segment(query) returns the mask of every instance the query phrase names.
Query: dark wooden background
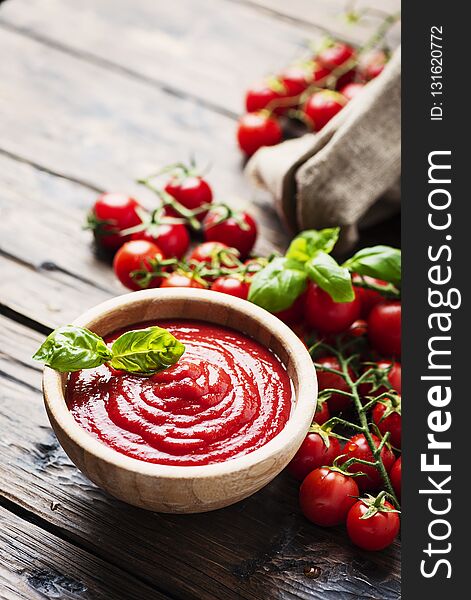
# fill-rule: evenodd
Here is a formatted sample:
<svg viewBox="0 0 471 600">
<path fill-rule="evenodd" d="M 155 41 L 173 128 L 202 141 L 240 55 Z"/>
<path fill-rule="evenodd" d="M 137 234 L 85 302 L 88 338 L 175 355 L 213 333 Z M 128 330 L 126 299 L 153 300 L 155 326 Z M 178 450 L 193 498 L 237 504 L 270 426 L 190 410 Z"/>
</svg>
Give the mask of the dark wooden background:
<svg viewBox="0 0 471 600">
<path fill-rule="evenodd" d="M 81 229 L 85 212 L 100 190 L 118 190 L 143 195 L 132 182 L 158 166 L 196 154 L 201 163 L 212 162 L 210 178 L 219 199 L 250 206 L 264 226 L 257 250 L 263 253 L 283 247 L 287 239 L 264 196 L 251 190 L 242 175 L 242 160 L 235 146 L 235 121 L 241 109 L 243 90 L 253 80 L 288 63 L 303 51 L 307 40 L 320 38 L 325 30 L 359 43 L 373 31 L 373 20 L 351 29 L 337 15 L 344 5 L 342 0 L 10 0 L 0 5 L 0 434 L 0 597 L 7 600 L 52 598 L 133 600 L 169 598 L 178 599 L 395 599 L 400 597 L 400 568 L 399 543 L 383 553 L 366 554 L 352 547 L 342 530 L 323 530 L 308 523 L 298 511 L 296 484 L 283 474 L 260 493 L 228 509 L 198 516 L 166 516 L 134 509 L 105 495 L 78 472 L 58 445 L 43 410 L 40 388 L 40 368 L 29 359 L 47 331 L 67 322 L 91 305 L 124 291 L 107 266 L 93 255 L 89 234 Z M 386 10 L 398 10 L 398 0 L 371 3 Z"/>
</svg>

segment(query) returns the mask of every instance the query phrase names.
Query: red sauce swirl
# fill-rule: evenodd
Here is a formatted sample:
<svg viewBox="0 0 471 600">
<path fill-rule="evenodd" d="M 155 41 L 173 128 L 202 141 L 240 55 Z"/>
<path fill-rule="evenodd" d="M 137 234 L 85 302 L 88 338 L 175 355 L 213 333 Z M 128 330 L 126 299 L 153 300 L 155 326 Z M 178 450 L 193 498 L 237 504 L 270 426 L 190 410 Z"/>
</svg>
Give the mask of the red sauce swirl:
<svg viewBox="0 0 471 600">
<path fill-rule="evenodd" d="M 155 323 L 167 329 L 185 344 L 186 350 L 179 362 L 171 368 L 149 377 L 143 377 L 115 371 L 106 365 L 73 373 L 69 377 L 66 396 L 70 411 L 81 426 L 108 446 L 128 456 L 149 462 L 168 465 L 203 465 L 220 462 L 246 454 L 264 445 L 281 431 L 288 420 L 292 404 L 292 391 L 289 377 L 278 359 L 267 349 L 252 339 L 231 329 L 202 322 L 181 320 Z M 125 330 L 107 336 L 106 341 L 111 342 Z M 150 326 L 146 323 L 128 329 Z"/>
</svg>

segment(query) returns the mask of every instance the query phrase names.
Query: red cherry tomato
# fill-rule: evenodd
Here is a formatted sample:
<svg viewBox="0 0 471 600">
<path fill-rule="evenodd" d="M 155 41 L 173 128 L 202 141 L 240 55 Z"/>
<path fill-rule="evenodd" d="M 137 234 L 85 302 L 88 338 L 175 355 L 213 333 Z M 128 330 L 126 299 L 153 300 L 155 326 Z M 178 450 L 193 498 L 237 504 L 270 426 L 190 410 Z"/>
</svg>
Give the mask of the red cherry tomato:
<svg viewBox="0 0 471 600">
<path fill-rule="evenodd" d="M 387 61 L 387 57 L 383 50 L 377 50 L 371 52 L 364 57 L 361 62 L 360 67 L 360 75 L 365 81 L 369 81 L 377 77 L 384 69 L 385 65 Z"/>
<path fill-rule="evenodd" d="M 347 335 L 351 337 L 355 337 L 357 338 L 365 336 L 367 333 L 367 325 L 366 321 L 362 319 L 357 319 L 359 320 L 354 321 L 347 331 Z"/>
<path fill-rule="evenodd" d="M 211 286 L 211 290 L 216 291 L 234 296 L 242 299 L 247 300 L 249 291 L 250 285 L 249 283 L 237 277 L 224 276 L 216 279 Z"/>
<path fill-rule="evenodd" d="M 226 214 L 222 208 L 208 213 L 203 225 L 203 230 L 204 236 L 207 241 L 216 241 L 221 242 L 238 250 L 243 259 L 251 252 L 257 237 L 257 227 L 253 218 L 247 212 L 238 212 L 227 209 Z"/>
<path fill-rule="evenodd" d="M 378 291 L 354 285 L 356 292 L 361 304 L 361 318 L 367 319 L 371 311 L 376 305 L 385 301 L 385 298 Z M 387 282 L 367 276 L 363 277 L 357 274 L 353 274 L 352 278 L 353 284 L 358 283 L 363 280 L 367 283 L 373 284 L 377 286 L 388 286 Z"/>
<path fill-rule="evenodd" d="M 355 54 L 355 51 L 353 47 L 341 42 L 337 42 L 324 49 L 316 56 L 316 60 L 325 67 L 331 70 L 342 65 L 347 61 L 353 58 Z"/>
<path fill-rule="evenodd" d="M 402 481 L 402 457 L 399 457 L 393 465 L 389 474 L 390 480 L 397 497 L 400 501 L 401 497 Z"/>
<path fill-rule="evenodd" d="M 320 434 L 316 433 L 308 433 L 297 453 L 287 467 L 288 472 L 294 477 L 299 480 L 303 480 L 311 471 L 321 466 L 331 465 L 335 459 L 341 452 L 341 447 L 337 438 L 329 436 L 329 446 L 328 448 Z"/>
<path fill-rule="evenodd" d="M 326 79 L 330 74 L 330 70 L 322 65 L 317 61 L 314 60 L 309 63 L 309 67 L 312 73 L 311 77 L 313 82 L 318 84 L 319 87 L 321 87 L 326 83 Z"/>
<path fill-rule="evenodd" d="M 323 424 L 330 419 L 330 412 L 329 407 L 327 401 L 318 401 L 316 410 L 315 415 L 313 421 L 319 425 Z"/>
<path fill-rule="evenodd" d="M 373 421 L 377 426 L 382 435 L 389 431 L 390 433 L 390 443 L 396 448 L 401 448 L 402 428 L 402 418 L 400 412 L 400 405 L 392 412 L 388 415 L 384 417 L 384 415 L 389 408 L 393 408 L 390 400 L 386 399 L 385 402 L 381 401 L 375 404 L 372 411 L 372 417 Z"/>
<path fill-rule="evenodd" d="M 401 394 L 401 373 L 402 371 L 400 362 L 394 362 L 390 360 L 381 360 L 376 363 L 376 368 L 386 371 L 388 371 L 388 375 L 387 375 L 389 382 L 394 390 Z M 363 383 L 365 384 L 360 384 L 359 389 L 361 395 L 365 397 L 373 394 L 377 396 L 388 391 L 388 387 L 384 385 L 373 391 L 373 385 L 370 383 Z"/>
<path fill-rule="evenodd" d="M 352 82 L 344 86 L 339 90 L 342 95 L 350 101 L 362 91 L 365 85 L 364 83 L 356 82 Z"/>
<path fill-rule="evenodd" d="M 401 301 L 391 301 L 382 303 L 375 306 L 368 317 L 368 337 L 373 348 L 381 354 L 398 357 L 401 355 Z"/>
<path fill-rule="evenodd" d="M 130 236 L 121 236 L 119 232 L 140 224 L 141 220 L 136 211 L 141 206 L 135 199 L 123 194 L 115 193 L 104 193 L 98 197 L 90 213 L 89 218 L 90 227 L 93 229 L 96 242 L 103 248 L 114 251 L 121 247 L 124 243 L 130 239 Z"/>
<path fill-rule="evenodd" d="M 313 128 L 315 131 L 319 131 L 344 107 L 347 102 L 347 100 L 341 93 L 330 90 L 321 90 L 321 91 L 314 93 L 306 102 L 304 106 L 304 112 L 312 122 Z"/>
<path fill-rule="evenodd" d="M 336 42 L 323 50 L 317 55 L 316 59 L 325 67 L 331 70 L 331 71 L 342 66 L 345 68 L 345 63 L 350 60 L 354 59 L 356 54 L 354 48 L 344 43 Z M 353 80 L 356 74 L 356 70 L 352 63 L 352 68 L 338 77 L 337 88 L 339 89 Z"/>
<path fill-rule="evenodd" d="M 246 109 L 248 113 L 258 112 L 269 107 L 274 101 L 278 100 L 285 95 L 286 89 L 282 81 L 276 78 L 273 78 L 257 84 L 248 89 L 246 93 L 245 102 Z"/>
<path fill-rule="evenodd" d="M 174 272 L 164 279 L 160 287 L 163 288 L 195 288 L 204 289 L 205 285 L 193 277 L 189 274 Z"/>
<path fill-rule="evenodd" d="M 299 498 L 301 510 L 305 517 L 317 525 L 328 527 L 338 525 L 345 522 L 350 509 L 356 502 L 356 498 L 359 494 L 359 490 L 354 478 L 343 474 L 327 467 L 321 467 L 312 471 L 304 480 L 300 488 Z"/>
<path fill-rule="evenodd" d="M 235 250 L 233 250 L 224 243 L 213 241 L 205 242 L 196 246 L 191 253 L 189 259 L 198 262 L 211 263 L 216 260 L 217 260 L 221 253 L 227 253 L 235 258 L 238 256 Z"/>
<path fill-rule="evenodd" d="M 348 329 L 360 316 L 360 303 L 356 294 L 354 300 L 350 302 L 340 303 L 335 302 L 327 293 L 314 283 L 310 282 L 308 286 L 306 298 L 305 318 L 308 325 L 322 333 L 330 334 L 335 334 L 340 333 Z"/>
<path fill-rule="evenodd" d="M 400 518 L 396 512 L 385 512 L 380 510 L 370 517 L 365 519 L 363 518 L 369 507 L 364 501 L 360 500 L 353 505 L 348 514 L 346 523 L 348 535 L 353 543 L 364 550 L 371 551 L 378 551 L 384 549 L 393 543 L 399 532 L 400 528 Z M 395 507 L 385 500 L 384 507 L 391 510 Z"/>
<path fill-rule="evenodd" d="M 145 240 L 157 244 L 167 258 L 182 258 L 187 251 L 190 243 L 190 237 L 187 229 L 183 224 L 173 223 L 169 224 L 163 222 L 157 225 L 152 225 L 146 230 L 132 234 L 131 240 Z"/>
<path fill-rule="evenodd" d="M 336 86 L 336 89 L 339 90 L 341 89 L 350 83 L 357 79 L 358 73 L 356 68 L 352 68 L 352 69 L 343 74 L 338 78 Z"/>
<path fill-rule="evenodd" d="M 306 298 L 306 294 L 304 293 L 297 298 L 291 306 L 281 311 L 272 313 L 281 320 L 288 325 L 292 326 L 297 324 L 302 321 L 305 309 Z"/>
<path fill-rule="evenodd" d="M 280 76 L 281 81 L 285 88 L 285 97 L 296 97 L 303 93 L 308 86 L 310 81 L 310 75 L 308 71 L 304 66 L 298 65 L 294 65 L 285 69 Z"/>
<path fill-rule="evenodd" d="M 212 204 L 213 196 L 212 190 L 208 183 L 201 176 L 184 174 L 172 177 L 165 187 L 165 191 L 184 207 L 193 211 L 198 209 L 207 204 Z M 166 206 L 165 211 L 167 215 L 175 217 L 182 216 L 170 206 Z M 201 212 L 195 216 L 201 221 L 205 218 L 206 212 Z"/>
<path fill-rule="evenodd" d="M 350 392 L 350 388 L 345 380 L 342 376 L 317 368 L 317 375 L 319 392 L 326 389 L 335 389 L 346 392 Z M 333 393 L 328 399 L 327 403 L 331 414 L 336 414 L 350 408 L 351 404 L 351 399 L 347 396 Z M 338 370 L 342 369 L 336 357 L 332 356 L 326 356 L 318 359 L 316 363 L 328 368 Z M 350 369 L 348 374 L 353 378 L 354 374 Z"/>
<path fill-rule="evenodd" d="M 162 260 L 164 256 L 161 250 L 156 244 L 143 240 L 135 240 L 127 242 L 119 249 L 114 258 L 113 265 L 114 270 L 119 280 L 127 287 L 132 290 L 138 290 L 143 288 L 132 278 L 132 272 L 143 270 L 151 271 L 150 259 Z M 159 287 L 162 279 L 157 277 L 152 279 L 147 287 Z"/>
<path fill-rule="evenodd" d="M 379 472 L 376 467 L 357 463 L 350 466 L 348 470 L 353 473 L 361 472 L 365 474 L 355 477 L 360 490 L 378 490 L 382 485 L 382 480 Z M 346 454 L 346 459 L 355 458 L 372 462 L 374 458 L 364 434 L 356 434 L 345 444 L 342 454 Z M 395 460 L 393 452 L 385 445 L 381 451 L 381 457 L 387 472 L 389 472 Z M 372 434 L 373 441 L 376 447 L 379 447 L 380 441 L 376 435 Z"/>
<path fill-rule="evenodd" d="M 250 156 L 263 146 L 270 146 L 275 145 L 282 141 L 282 130 L 278 120 L 274 117 L 262 112 L 244 114 L 239 120 L 237 134 L 238 143 L 241 149 L 246 155 Z"/>
</svg>

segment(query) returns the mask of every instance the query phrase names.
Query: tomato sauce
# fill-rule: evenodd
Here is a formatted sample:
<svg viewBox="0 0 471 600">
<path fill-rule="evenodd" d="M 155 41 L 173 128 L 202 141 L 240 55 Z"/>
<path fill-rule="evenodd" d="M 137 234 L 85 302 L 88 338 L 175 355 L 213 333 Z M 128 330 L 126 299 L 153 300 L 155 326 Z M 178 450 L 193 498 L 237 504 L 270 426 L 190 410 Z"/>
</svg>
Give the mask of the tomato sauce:
<svg viewBox="0 0 471 600">
<path fill-rule="evenodd" d="M 253 339 L 231 329 L 203 322 L 179 320 L 153 323 L 166 328 L 185 345 L 186 351 L 177 364 L 159 373 L 146 377 L 116 371 L 106 365 L 72 373 L 68 381 L 66 398 L 69 408 L 77 422 L 86 430 L 107 445 L 125 455 L 149 462 L 168 465 L 204 465 L 221 462 L 250 452 L 264 445 L 281 431 L 289 418 L 292 405 L 292 386 L 286 371 L 274 354 Z M 126 330 L 122 330 L 106 337 L 108 344 Z M 146 323 L 129 328 L 133 329 L 150 326 Z"/>
</svg>

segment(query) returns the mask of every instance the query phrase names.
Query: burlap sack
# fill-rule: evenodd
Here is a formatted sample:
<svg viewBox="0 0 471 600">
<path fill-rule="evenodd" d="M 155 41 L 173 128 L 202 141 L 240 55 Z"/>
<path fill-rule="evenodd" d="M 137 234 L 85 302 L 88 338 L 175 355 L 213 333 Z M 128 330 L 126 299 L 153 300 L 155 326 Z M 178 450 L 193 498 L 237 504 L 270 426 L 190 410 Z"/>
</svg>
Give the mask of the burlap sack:
<svg viewBox="0 0 471 600">
<path fill-rule="evenodd" d="M 250 178 L 273 194 L 277 212 L 292 231 L 340 225 L 342 229 L 341 250 L 345 251 L 354 244 L 358 236 L 358 228 L 377 223 L 398 211 L 400 202 L 400 154 L 401 132 L 400 124 L 401 70 L 400 50 L 398 48 L 380 76 L 374 80 L 318 133 L 287 141 L 277 146 L 260 149 L 247 164 L 246 172 Z"/>
</svg>

